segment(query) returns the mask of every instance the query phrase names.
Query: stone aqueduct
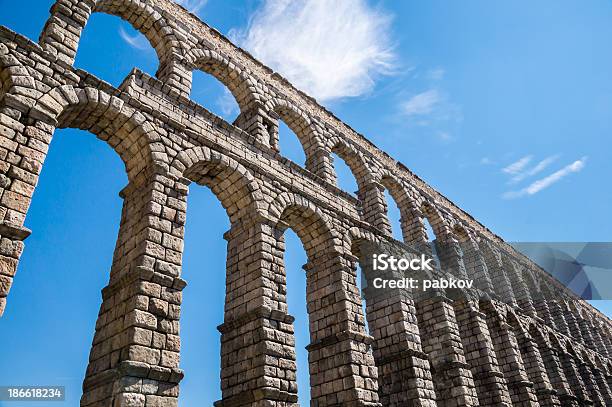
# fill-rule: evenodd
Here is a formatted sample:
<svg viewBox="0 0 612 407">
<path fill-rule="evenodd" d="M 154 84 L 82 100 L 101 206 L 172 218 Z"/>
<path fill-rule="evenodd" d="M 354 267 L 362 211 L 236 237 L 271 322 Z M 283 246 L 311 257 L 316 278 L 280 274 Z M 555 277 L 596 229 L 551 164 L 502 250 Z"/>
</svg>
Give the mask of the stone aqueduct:
<svg viewBox="0 0 612 407">
<path fill-rule="evenodd" d="M 124 207 L 108 285 L 104 290 L 85 379 L 81 407 L 176 406 L 181 378 L 179 325 L 181 292 L 187 283 L 180 278 L 187 193 L 192 182 L 210 187 L 230 217 L 231 228 L 224 236 L 228 243 L 225 310 L 221 333 L 221 406 L 298 406 L 293 318 L 286 311 L 283 232 L 289 227 L 299 235 L 307 253 L 307 299 L 310 322 L 309 366 L 312 406 L 612 406 L 612 322 L 581 300 L 459 208 L 292 85 L 170 0 L 57 0 L 37 44 L 2 26 L 0 37 L 0 316 L 4 310 L 28 231 L 23 225 L 55 128 L 77 128 L 89 131 L 112 147 L 124 162 L 130 184 L 121 191 Z M 415 246 L 427 241 L 423 219 L 431 223 L 438 241 L 464 250 L 450 250 L 445 259 L 459 272 L 474 276 L 490 299 L 458 300 L 444 293 L 418 303 L 404 293 L 368 303 L 364 317 L 357 282 L 355 243 L 392 241 L 384 192 L 387 188 L 400 208 L 404 244 Z M 134 69 L 118 89 L 73 66 L 81 34 L 92 12 L 110 13 L 126 20 L 147 37 L 159 56 L 159 70 L 154 78 Z M 189 99 L 193 70 L 206 71 L 227 86 L 239 104 L 241 114 L 230 124 Z M 278 120 L 284 121 L 298 136 L 307 156 L 305 169 L 282 157 L 278 149 Z M 358 199 L 337 188 L 331 153 L 345 160 L 358 182 Z M 556 292 L 556 300 L 543 300 L 545 292 Z"/>
</svg>

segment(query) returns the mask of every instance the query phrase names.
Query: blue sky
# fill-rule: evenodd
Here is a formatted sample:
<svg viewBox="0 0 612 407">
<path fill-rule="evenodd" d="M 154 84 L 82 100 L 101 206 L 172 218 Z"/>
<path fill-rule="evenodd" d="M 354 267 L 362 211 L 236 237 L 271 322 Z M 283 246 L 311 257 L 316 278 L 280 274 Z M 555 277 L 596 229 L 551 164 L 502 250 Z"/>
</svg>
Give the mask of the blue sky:
<svg viewBox="0 0 612 407">
<path fill-rule="evenodd" d="M 331 12 L 319 2 L 252 1 L 190 0 L 184 3 L 208 23 L 229 36 L 316 97 L 333 112 L 508 241 L 611 241 L 612 221 L 608 211 L 612 189 L 605 187 L 605 174 L 611 172 L 612 94 L 612 54 L 608 48 L 612 34 L 612 3 L 603 0 L 469 1 L 371 2 L 347 0 Z M 0 369 L 0 384 L 59 384 L 67 386 L 67 405 L 77 405 L 102 288 L 107 282 L 122 204 L 117 192 L 127 183 L 120 159 L 103 143 L 83 131 L 57 130 L 25 225 L 32 228 L 3 320 L 0 338 L 0 360 L 11 369 Z M 187 374 L 181 386 L 181 406 L 208 405 L 219 398 L 219 335 L 215 327 L 222 322 L 226 242 L 220 237 L 230 227 L 223 208 L 206 188 L 193 186 L 189 198 L 183 277 L 187 280 L 181 324 L 183 344 L 181 365 Z M 157 67 L 156 55 L 143 38 L 117 17 L 95 14 L 86 27 L 75 64 L 117 86 L 134 66 L 154 75 Z M 300 266 L 307 261 L 298 239 L 289 233 L 286 255 L 290 312 L 296 316 L 300 397 L 307 397 L 305 278 Z M 0 24 L 36 40 L 53 2 L 40 0 L 26 6 L 20 0 L 0 0 Z M 192 98 L 230 121 L 238 114 L 224 87 L 206 74 L 196 73 Z M 303 156 L 296 138 L 285 128 L 281 129 L 281 151 L 288 157 L 303 164 Z M 345 167 L 339 166 L 341 186 L 350 191 L 357 189 Z M 596 304 L 611 314 L 609 302 Z M 398 212 L 392 208 L 391 217 L 397 226 Z"/>
</svg>

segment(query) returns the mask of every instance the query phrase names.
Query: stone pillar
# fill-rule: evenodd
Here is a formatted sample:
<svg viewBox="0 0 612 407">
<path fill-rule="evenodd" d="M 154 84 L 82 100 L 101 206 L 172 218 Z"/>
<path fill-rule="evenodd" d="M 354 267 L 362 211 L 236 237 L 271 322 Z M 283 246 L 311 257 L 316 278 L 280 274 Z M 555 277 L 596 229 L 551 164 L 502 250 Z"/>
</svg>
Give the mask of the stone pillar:
<svg viewBox="0 0 612 407">
<path fill-rule="evenodd" d="M 494 289 L 485 259 L 476 242 L 469 236 L 464 240 L 459 242 L 463 256 L 463 261 L 466 271 L 467 276 L 474 279 L 476 286 L 485 292 L 490 294 L 494 293 Z"/>
<path fill-rule="evenodd" d="M 487 303 L 487 307 L 483 309 L 487 317 L 487 322 L 493 342 L 496 354 L 507 382 L 513 405 L 530 406 L 537 406 L 537 398 L 533 389 L 534 385 L 528 378 L 524 363 L 521 356 L 516 337 L 512 329 L 497 311 L 492 303 Z"/>
<path fill-rule="evenodd" d="M 473 375 L 480 406 L 512 406 L 511 400 L 506 381 L 500 368 L 486 320 L 486 316 L 480 311 L 477 302 L 462 300 L 464 301 L 455 301 L 454 306 L 457 322 L 459 327 L 466 360 Z"/>
<path fill-rule="evenodd" d="M 369 182 L 362 187 L 358 192 L 358 197 L 363 206 L 363 220 L 377 228 L 383 233 L 391 237 L 392 231 L 387 214 L 387 205 L 384 194 L 385 188 L 382 184 L 374 182 Z"/>
<path fill-rule="evenodd" d="M 9 294 L 17 268 L 18 262 L 24 247 L 23 240 L 29 236 L 30 231 L 23 227 L 14 225 L 10 223 L 4 222 L 0 224 L 0 317 L 2 317 L 6 307 L 8 294 Z"/>
<path fill-rule="evenodd" d="M 595 343 L 593 329 L 590 323 L 584 317 L 583 319 L 582 315 L 577 311 L 576 316 L 577 323 L 583 339 L 586 346 L 591 349 L 595 349 Z"/>
<path fill-rule="evenodd" d="M 568 326 L 570 337 L 581 343 L 584 343 L 584 341 L 576 316 L 572 310 L 568 308 L 568 304 L 563 304 L 563 315 L 566 322 Z"/>
<path fill-rule="evenodd" d="M 562 366 L 570 387 L 578 400 L 579 405 L 590 405 L 593 403 L 587 391 L 585 384 L 582 379 L 577 366 L 574 356 L 567 352 L 560 350 L 560 358 Z"/>
<path fill-rule="evenodd" d="M 377 371 L 370 348 L 373 338 L 366 333 L 361 301 L 356 282 L 356 273 L 353 256 L 344 257 L 337 253 L 321 253 L 309 256 L 309 263 L 304 266 L 307 274 L 307 306 L 309 315 L 311 344 L 308 344 L 311 387 L 311 405 L 322 406 L 380 406 L 378 392 Z"/>
<path fill-rule="evenodd" d="M 593 379 L 606 406 L 612 406 L 612 389 L 607 382 L 603 372 L 599 368 L 591 366 L 592 375 Z"/>
<path fill-rule="evenodd" d="M 540 292 L 536 293 L 533 299 L 533 305 L 536 311 L 537 316 L 538 316 L 543 320 L 546 325 L 554 329 L 555 329 L 555 325 L 554 321 L 549 304 L 550 303 L 549 299 L 545 298 L 543 294 Z"/>
<path fill-rule="evenodd" d="M 172 96 L 177 97 L 190 98 L 190 96 L 192 85 L 192 69 L 184 62 L 178 59 L 181 57 L 169 53 L 168 55 L 164 55 L 164 59 L 160 61 L 159 67 L 156 73 L 157 78 L 164 83 L 164 92 Z"/>
<path fill-rule="evenodd" d="M 567 379 L 561 362 L 558 355 L 558 351 L 541 340 L 538 345 L 549 378 L 553 387 L 557 394 L 562 406 L 578 407 L 578 403 L 577 399 L 574 395 Z"/>
<path fill-rule="evenodd" d="M 554 322 L 554 325 L 557 331 L 569 337 L 571 335 L 570 333 L 569 326 L 565 318 L 565 314 L 562 306 L 558 301 L 554 300 L 547 301 L 548 302 L 551 313 L 552 318 Z"/>
<path fill-rule="evenodd" d="M 560 402 L 557 396 L 557 392 L 554 390 L 549 377 L 541 354 L 534 339 L 523 332 L 518 333 L 518 340 L 522 358 L 529 379 L 533 382 L 536 395 L 540 406 L 545 407 L 560 406 Z"/>
<path fill-rule="evenodd" d="M 436 295 L 432 297 L 419 299 L 416 304 L 423 349 L 428 356 L 432 367 L 433 378 L 439 406 L 477 406 L 479 402 L 473 377 L 471 372 L 468 368 L 452 301 L 443 295 Z"/>
<path fill-rule="evenodd" d="M 509 279 L 504 269 L 501 254 L 498 249 L 494 246 L 492 242 L 488 241 L 484 238 L 481 238 L 479 242 L 480 249 L 486 262 L 489 275 L 498 298 L 499 298 L 507 304 L 514 307 L 517 306 L 516 298 Z"/>
<path fill-rule="evenodd" d="M 95 0 L 76 1 L 66 0 L 58 0 L 53 5 L 50 11 L 51 15 L 44 28 L 41 34 L 39 42 L 43 49 L 69 65 L 73 65 L 83 28 L 84 28 L 95 5 Z"/>
<path fill-rule="evenodd" d="M 185 282 L 179 277 L 182 251 L 182 241 L 187 186 L 159 174 L 152 174 L 135 179 L 121 192 L 124 202 L 119 235 L 114 255 L 109 285 L 102 291 L 103 302 L 101 306 L 83 387 L 84 393 L 81 400 L 81 406 L 109 407 L 136 406 L 178 406 L 178 385 L 184 374 L 179 368 L 179 355 L 180 349 L 179 326 L 180 305 Z"/>
<path fill-rule="evenodd" d="M 25 97 L 17 95 L 5 95 L 6 105 L 0 109 L 0 318 L 3 314 L 7 304 L 7 299 L 24 245 L 24 241 L 30 234 L 30 230 L 24 227 L 25 220 L 43 163 L 45 159 L 52 136 L 55 127 L 41 121 L 30 120 L 17 107 L 27 102 Z"/>
<path fill-rule="evenodd" d="M 364 256 L 361 260 L 362 272 L 368 284 L 364 291 L 367 308 L 366 313 L 370 333 L 373 337 L 373 354 L 378 371 L 380 401 L 384 407 L 399 407 L 409 405 L 428 407 L 436 407 L 436 399 L 430 366 L 427 356 L 422 350 L 421 341 L 413 295 L 409 289 L 395 288 L 375 288 L 373 282 L 374 278 L 393 279 L 406 278 L 400 271 L 372 271 L 371 261 L 362 253 L 369 253 L 366 243 L 361 243 L 360 251 Z"/>
<path fill-rule="evenodd" d="M 444 273 L 449 273 L 459 279 L 467 279 L 468 277 L 463 260 L 463 253 L 459 244 L 455 239 L 449 236 L 444 240 L 436 239 L 436 249 L 440 262 L 441 268 Z"/>
<path fill-rule="evenodd" d="M 250 221 L 236 223 L 224 236 L 228 242 L 225 310 L 224 323 L 218 328 L 221 333 L 221 376 L 222 398 L 214 406 L 267 406 L 272 405 L 297 406 L 296 362 L 293 317 L 287 314 L 287 307 L 285 298 L 286 286 L 282 255 L 282 248 L 277 247 L 274 228 L 264 223 Z"/>
<path fill-rule="evenodd" d="M 536 318 L 537 314 L 533 304 L 529 289 L 522 276 L 522 266 L 514 261 L 509 259 L 503 263 L 505 263 L 511 284 L 516 297 L 519 308 L 525 313 Z"/>
<path fill-rule="evenodd" d="M 593 337 L 594 345 L 594 350 L 605 357 L 609 357 L 606 344 L 602 335 L 600 328 L 595 320 L 590 320 L 589 323 L 590 329 L 592 333 Z"/>
<path fill-rule="evenodd" d="M 274 112 L 267 113 L 262 103 L 252 103 L 250 106 L 243 108 L 238 116 L 234 121 L 233 124 L 251 135 L 262 145 L 267 146 L 278 152 L 279 151 L 278 138 L 278 124 L 279 116 Z"/>
<path fill-rule="evenodd" d="M 577 365 L 580 376 L 585 386 L 586 393 L 589 395 L 589 398 L 594 406 L 604 407 L 606 405 L 598 386 L 594 376 L 590 365 L 587 361 L 583 360 L 579 360 L 576 358 Z"/>
</svg>

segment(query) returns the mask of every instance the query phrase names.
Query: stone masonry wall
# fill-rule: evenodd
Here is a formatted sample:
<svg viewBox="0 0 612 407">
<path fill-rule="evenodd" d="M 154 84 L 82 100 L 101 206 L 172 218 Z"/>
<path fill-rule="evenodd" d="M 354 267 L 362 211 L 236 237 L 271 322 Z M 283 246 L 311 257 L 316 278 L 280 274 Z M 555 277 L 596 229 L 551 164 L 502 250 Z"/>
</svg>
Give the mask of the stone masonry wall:
<svg viewBox="0 0 612 407">
<path fill-rule="evenodd" d="M 287 311 L 283 234 L 289 227 L 298 234 L 307 252 L 307 302 L 310 321 L 309 363 L 312 406 L 612 406 L 612 322 L 573 294 L 466 213 L 299 90 L 171 0 L 57 0 L 37 43 L 0 26 L 0 317 L 10 304 L 7 299 L 29 230 L 23 224 L 56 128 L 85 129 L 112 148 L 123 160 L 130 183 L 119 193 L 125 202 L 108 285 L 104 290 L 81 398 L 81 407 L 176 406 L 183 372 L 180 367 L 180 308 L 185 281 L 180 277 L 189 184 L 207 185 L 224 206 L 232 226 L 228 232 L 225 313 L 221 331 L 221 406 L 298 406 L 293 318 Z M 422 300 L 400 291 L 385 299 L 365 292 L 367 315 L 363 315 L 357 281 L 357 260 L 362 243 L 393 244 L 384 191 L 388 189 L 399 207 L 405 248 L 428 248 L 425 219 L 434 227 L 442 269 L 456 276 L 473 276 L 482 295 L 479 299 L 460 299 L 443 290 Z M 155 79 L 134 69 L 118 89 L 73 66 L 83 28 L 93 12 L 113 14 L 129 22 L 149 40 L 160 60 Z M 189 99 L 193 70 L 208 72 L 226 85 L 240 106 L 240 115 L 230 124 Z M 299 138 L 306 155 L 305 169 L 281 156 L 278 146 L 278 121 L 283 120 Z M 337 187 L 331 153 L 339 155 L 353 171 L 359 190 L 356 198 Z M 541 293 L 557 293 L 553 302 Z"/>
</svg>

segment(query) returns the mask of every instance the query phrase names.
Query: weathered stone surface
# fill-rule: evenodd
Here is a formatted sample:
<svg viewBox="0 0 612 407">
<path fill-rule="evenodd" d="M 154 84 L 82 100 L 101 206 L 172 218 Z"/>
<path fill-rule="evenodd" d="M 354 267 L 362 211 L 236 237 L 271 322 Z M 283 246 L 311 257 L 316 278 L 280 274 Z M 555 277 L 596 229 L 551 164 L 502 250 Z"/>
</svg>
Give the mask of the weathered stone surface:
<svg viewBox="0 0 612 407">
<path fill-rule="evenodd" d="M 297 407 L 294 319 L 287 311 L 283 234 L 289 227 L 298 234 L 307 252 L 307 296 L 311 342 L 308 347 L 312 405 L 319 406 L 571 406 L 610 403 L 612 380 L 612 322 L 576 297 L 474 219 L 291 84 L 170 0 L 58 0 L 37 44 L 0 26 L 0 317 L 6 310 L 8 296 L 29 229 L 23 226 L 56 127 L 86 129 L 118 153 L 125 165 L 129 183 L 120 193 L 125 202 L 108 286 L 104 289 L 81 400 L 81 407 L 172 407 L 178 404 L 179 383 L 184 375 L 180 367 L 180 309 L 185 281 L 180 278 L 189 184 L 208 186 L 221 202 L 229 218 L 225 312 L 221 333 L 221 406 Z M 383 298 L 357 288 L 356 260 L 361 242 L 398 246 L 391 236 L 384 190 L 388 190 L 400 208 L 404 249 L 432 253 L 424 224 L 427 219 L 436 234 L 436 249 L 442 266 L 435 273 L 475 279 L 477 288 L 466 299 L 442 290 L 433 298 L 420 298 L 400 289 Z M 72 66 L 83 28 L 93 12 L 109 13 L 124 18 L 151 40 L 160 61 L 156 79 L 135 69 L 118 89 Z M 240 115 L 230 124 L 190 100 L 192 70 L 203 70 L 226 85 L 240 106 Z M 304 148 L 306 163 L 304 168 L 282 157 L 278 144 L 278 130 L 281 119 L 295 132 Z M 349 164 L 359 188 L 357 197 L 337 187 L 332 152 Z M 555 301 L 542 301 L 541 292 L 554 293 Z M 368 306 L 365 318 L 361 306 L 362 293 Z"/>
</svg>

